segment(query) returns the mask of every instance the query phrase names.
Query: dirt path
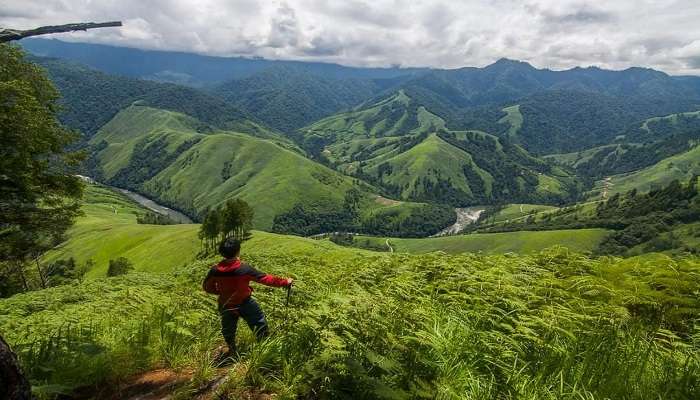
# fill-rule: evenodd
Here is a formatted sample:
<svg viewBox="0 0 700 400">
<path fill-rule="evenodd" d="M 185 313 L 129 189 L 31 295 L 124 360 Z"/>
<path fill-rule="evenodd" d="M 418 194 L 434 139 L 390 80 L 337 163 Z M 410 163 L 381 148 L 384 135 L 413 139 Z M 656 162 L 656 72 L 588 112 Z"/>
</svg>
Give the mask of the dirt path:
<svg viewBox="0 0 700 400">
<path fill-rule="evenodd" d="M 385 243 L 388 248 L 390 253 L 393 253 L 394 251 L 394 249 L 391 245 L 388 238 L 387 238 Z"/>
</svg>

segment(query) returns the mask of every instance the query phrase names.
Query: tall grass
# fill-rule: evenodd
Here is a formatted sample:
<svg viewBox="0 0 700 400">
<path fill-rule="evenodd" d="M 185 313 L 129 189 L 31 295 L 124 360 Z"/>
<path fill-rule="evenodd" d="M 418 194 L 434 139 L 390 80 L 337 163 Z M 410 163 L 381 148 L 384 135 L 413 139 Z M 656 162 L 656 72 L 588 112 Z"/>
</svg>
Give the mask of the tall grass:
<svg viewBox="0 0 700 400">
<path fill-rule="evenodd" d="M 298 279 L 290 308 L 284 308 L 284 292 L 261 287 L 254 293 L 267 313 L 274 336 L 258 344 L 246 328 L 238 329 L 242 357 L 230 370 L 228 383 L 217 390 L 232 399 L 250 391 L 274 392 L 281 398 L 357 399 L 700 399 L 700 260 L 696 258 L 675 259 L 654 255 L 624 260 L 612 258 L 592 259 L 555 248 L 532 256 L 450 256 L 438 253 L 423 256 L 295 253 L 290 255 L 271 249 L 247 256 L 254 265 L 271 272 L 292 274 Z M 221 343 L 214 301 L 200 293 L 199 282 L 208 264 L 200 261 L 178 271 L 176 276 L 130 275 L 17 296 L 0 302 L 0 328 L 17 350 L 33 381 L 46 396 L 82 385 L 98 385 L 119 380 L 133 372 L 158 366 L 194 370 L 193 388 L 203 384 L 216 373 L 211 366 L 212 350 Z"/>
</svg>

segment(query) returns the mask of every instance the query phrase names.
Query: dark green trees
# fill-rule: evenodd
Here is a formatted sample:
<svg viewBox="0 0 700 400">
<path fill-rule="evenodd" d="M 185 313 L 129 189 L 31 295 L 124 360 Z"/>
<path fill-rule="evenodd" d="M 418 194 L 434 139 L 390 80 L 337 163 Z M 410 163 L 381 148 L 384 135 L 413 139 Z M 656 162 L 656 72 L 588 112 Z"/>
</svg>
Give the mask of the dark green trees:
<svg viewBox="0 0 700 400">
<path fill-rule="evenodd" d="M 109 264 L 107 274 L 107 276 L 111 277 L 115 276 L 124 275 L 128 273 L 133 270 L 133 265 L 130 260 L 124 257 L 120 257 L 113 260 L 109 260 Z"/>
<path fill-rule="evenodd" d="M 207 213 L 203 220 L 200 228 L 199 235 L 204 251 L 208 252 L 214 249 L 220 241 L 232 237 L 243 241 L 250 238 L 253 221 L 254 212 L 248 203 L 240 199 L 230 199 L 223 205 Z"/>
<path fill-rule="evenodd" d="M 81 158 L 79 154 L 66 151 L 66 147 L 76 138 L 75 134 L 63 128 L 56 118 L 58 93 L 40 68 L 26 60 L 23 53 L 16 47 L 0 44 L 0 144 L 0 237 L 0 280 L 17 281 L 20 285 L 20 290 L 26 290 L 33 286 L 25 271 L 28 261 L 38 258 L 42 253 L 56 245 L 79 211 L 79 200 L 82 195 L 82 182 L 73 175 Z"/>
</svg>

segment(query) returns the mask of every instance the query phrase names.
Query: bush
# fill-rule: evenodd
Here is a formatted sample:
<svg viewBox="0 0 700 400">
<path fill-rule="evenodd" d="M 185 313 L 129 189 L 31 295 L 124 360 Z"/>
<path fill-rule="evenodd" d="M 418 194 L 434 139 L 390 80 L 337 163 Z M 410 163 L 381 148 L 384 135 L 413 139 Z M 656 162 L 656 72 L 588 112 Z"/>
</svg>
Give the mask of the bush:
<svg viewBox="0 0 700 400">
<path fill-rule="evenodd" d="M 124 257 L 120 257 L 113 260 L 109 259 L 109 265 L 107 273 L 107 276 L 112 277 L 126 274 L 130 272 L 134 269 L 131 261 Z"/>
</svg>

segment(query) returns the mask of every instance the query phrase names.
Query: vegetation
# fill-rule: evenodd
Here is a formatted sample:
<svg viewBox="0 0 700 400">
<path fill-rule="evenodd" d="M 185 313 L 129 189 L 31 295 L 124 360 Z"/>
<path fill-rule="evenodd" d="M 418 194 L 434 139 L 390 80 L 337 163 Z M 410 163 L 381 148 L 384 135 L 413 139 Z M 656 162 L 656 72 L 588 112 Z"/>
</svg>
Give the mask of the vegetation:
<svg viewBox="0 0 700 400">
<path fill-rule="evenodd" d="M 259 118 L 267 124 L 284 132 L 292 134 L 295 130 L 327 116 L 359 104 L 376 94 L 382 88 L 372 80 L 368 79 L 334 77 L 311 72 L 301 66 L 273 66 L 249 77 L 224 83 L 215 89 L 215 93 L 236 106 Z"/>
<path fill-rule="evenodd" d="M 700 363 L 697 345 L 698 298 L 700 260 L 696 258 L 675 259 L 653 255 L 627 260 L 608 258 L 594 260 L 559 249 L 526 256 L 377 255 L 338 247 L 326 242 L 276 236 L 268 243 L 250 241 L 242 257 L 273 273 L 294 275 L 297 284 L 291 308 L 285 310 L 283 296 L 261 287 L 255 294 L 267 312 L 274 336 L 257 345 L 247 329 L 242 332 L 241 358 L 227 372 L 229 379 L 216 391 L 234 399 L 252 390 L 275 394 L 282 398 L 318 397 L 323 398 L 578 398 L 675 399 L 696 398 L 700 393 Z M 39 394 L 48 398 L 80 386 L 119 381 L 135 372 L 154 368 L 193 369 L 192 377 L 178 392 L 185 397 L 205 386 L 214 376 L 211 352 L 220 342 L 215 304 L 199 288 L 201 278 L 211 261 L 197 262 L 164 275 L 133 274 L 34 292 L 0 301 L 0 330 L 7 332 Z"/>
<path fill-rule="evenodd" d="M 375 103 L 364 105 L 353 110 L 326 118 L 301 130 L 303 144 L 308 153 L 341 171 L 372 183 L 394 196 L 403 199 L 460 206 L 507 201 L 558 202 L 575 197 L 578 189 L 576 180 L 566 172 L 528 154 L 525 150 L 509 141 L 480 131 L 449 131 L 445 129 L 445 121 L 421 105 L 402 90 Z"/>
<path fill-rule="evenodd" d="M 648 167 L 629 173 L 612 176 L 608 185 L 610 194 L 617 193 L 624 193 L 634 189 L 640 192 L 646 192 L 650 190 L 664 187 L 674 180 L 687 182 L 695 175 L 700 174 L 700 146 L 694 146 L 688 150 L 679 154 L 664 159 Z M 604 181 L 598 181 L 594 189 L 588 194 L 591 197 L 597 196 L 603 191 Z"/>
<path fill-rule="evenodd" d="M 215 209 L 208 212 L 204 218 L 199 231 L 199 237 L 202 242 L 202 247 L 208 251 L 212 251 L 224 240 L 230 238 L 234 238 L 240 241 L 244 241 L 250 238 L 253 221 L 254 211 L 245 201 L 238 199 L 230 199 L 223 205 Z"/>
<path fill-rule="evenodd" d="M 395 252 L 418 254 L 439 251 L 451 254 L 458 254 L 470 252 L 480 252 L 486 254 L 497 254 L 510 253 L 527 254 L 541 251 L 552 246 L 563 246 L 577 252 L 591 253 L 609 232 L 604 229 L 564 229 L 562 230 L 532 231 L 518 231 L 498 233 L 475 233 L 469 234 L 415 239 L 405 238 L 389 238 L 390 243 Z M 357 236 L 353 245 L 363 248 L 380 249 L 385 252 L 388 248 L 386 244 L 387 238 L 381 237 Z"/>
<path fill-rule="evenodd" d="M 500 223 L 492 222 L 488 219 L 470 229 L 482 232 L 501 232 L 596 228 L 614 229 L 601 243 L 596 252 L 600 254 L 626 254 L 633 248 L 645 244 L 645 251 L 665 251 L 670 250 L 695 252 L 694 246 L 686 244 L 683 238 L 676 237 L 673 233 L 680 225 L 691 224 L 700 221 L 700 200 L 697 183 L 698 179 L 695 175 L 688 183 L 682 184 L 676 180 L 671 182 L 668 186 L 645 193 L 640 193 L 635 189 L 623 194 L 615 193 L 608 200 L 581 204 L 532 214 L 525 218 L 518 218 Z"/>
<path fill-rule="evenodd" d="M 82 182 L 70 173 L 75 171 L 82 155 L 65 150 L 77 136 L 62 127 L 56 117 L 58 92 L 39 67 L 25 60 L 24 54 L 17 47 L 1 44 L 0 49 L 0 112 L 0 140 L 3 144 L 0 153 L 0 282 L 0 295 L 5 296 L 18 291 L 25 291 L 41 285 L 45 287 L 44 272 L 36 261 L 41 255 L 61 241 L 65 232 L 79 213 L 79 201 L 82 191 Z M 26 271 L 31 263 L 36 265 L 40 279 L 36 282 L 32 282 Z"/>
<path fill-rule="evenodd" d="M 121 112 L 95 135 L 90 142 L 94 147 L 94 174 L 108 182 L 145 194 L 168 206 L 185 212 L 200 221 L 207 210 L 217 207 L 233 196 L 251 204 L 255 210 L 254 227 L 260 229 L 271 229 L 276 218 L 300 210 L 311 218 L 319 212 L 336 212 L 343 207 L 346 194 L 351 190 L 358 190 L 363 200 L 361 213 L 383 207 L 375 201 L 374 188 L 307 159 L 297 152 L 283 148 L 270 141 L 252 137 L 245 134 L 223 131 L 204 134 L 196 132 L 197 121 L 182 114 L 134 105 Z M 275 229 L 290 233 L 302 233 L 292 227 Z"/>
<path fill-rule="evenodd" d="M 196 131 L 206 132 L 216 128 L 233 130 L 291 145 L 289 140 L 265 127 L 253 117 L 239 110 L 222 100 L 194 89 L 176 85 L 135 79 L 122 76 L 109 75 L 78 64 L 70 63 L 56 59 L 33 57 L 35 61 L 47 70 L 52 80 L 60 91 L 62 107 L 60 117 L 62 123 L 81 132 L 86 139 L 91 137 L 120 111 L 134 103 L 138 103 L 189 115 L 198 120 Z"/>
<path fill-rule="evenodd" d="M 160 225 L 173 225 L 179 223 L 167 215 L 162 214 L 155 212 L 151 212 L 149 211 L 144 213 L 137 216 L 137 223 L 141 224 Z"/>
<path fill-rule="evenodd" d="M 109 265 L 107 271 L 107 276 L 112 277 L 126 274 L 130 272 L 134 269 L 132 264 L 126 257 L 120 257 L 114 260 L 109 260 Z"/>
</svg>

